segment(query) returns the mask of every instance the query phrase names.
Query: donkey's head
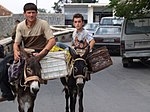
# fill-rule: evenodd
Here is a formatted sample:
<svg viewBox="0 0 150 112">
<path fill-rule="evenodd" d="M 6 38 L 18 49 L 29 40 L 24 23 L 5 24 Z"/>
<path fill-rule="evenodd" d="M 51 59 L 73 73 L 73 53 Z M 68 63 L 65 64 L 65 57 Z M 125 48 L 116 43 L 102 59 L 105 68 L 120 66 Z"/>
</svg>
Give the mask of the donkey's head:
<svg viewBox="0 0 150 112">
<path fill-rule="evenodd" d="M 81 57 L 80 55 L 76 53 L 76 51 L 70 48 L 69 47 L 69 51 L 71 55 L 73 60 L 72 61 L 72 67 L 73 65 L 72 70 L 72 74 L 73 76 L 76 80 L 77 87 L 79 85 L 84 85 L 85 79 L 87 76 L 87 68 L 88 70 L 87 65 L 86 58 L 89 52 L 89 45 L 88 47 L 83 55 Z"/>
<path fill-rule="evenodd" d="M 22 49 L 21 50 L 21 57 L 25 60 L 24 69 L 24 78 L 25 82 L 24 80 L 24 85 L 28 85 L 30 87 L 30 91 L 32 94 L 36 94 L 39 90 L 40 86 L 41 70 L 41 65 L 40 65 L 38 57 L 33 56 L 33 55 L 26 52 Z"/>
</svg>

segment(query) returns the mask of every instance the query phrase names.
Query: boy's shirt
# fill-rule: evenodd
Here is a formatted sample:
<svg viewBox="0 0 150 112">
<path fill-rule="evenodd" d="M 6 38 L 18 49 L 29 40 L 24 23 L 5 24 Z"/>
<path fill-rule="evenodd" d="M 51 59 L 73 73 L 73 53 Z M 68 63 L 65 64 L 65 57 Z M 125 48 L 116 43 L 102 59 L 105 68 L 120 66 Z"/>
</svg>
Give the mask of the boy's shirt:
<svg viewBox="0 0 150 112">
<path fill-rule="evenodd" d="M 88 30 L 83 29 L 82 32 L 77 32 L 76 28 L 75 31 L 74 31 L 72 36 L 73 40 L 73 44 L 74 43 L 76 38 L 78 39 L 78 41 L 84 40 L 82 41 L 86 40 L 86 41 L 89 45 L 89 42 L 93 39 L 92 34 L 87 31 Z"/>
</svg>

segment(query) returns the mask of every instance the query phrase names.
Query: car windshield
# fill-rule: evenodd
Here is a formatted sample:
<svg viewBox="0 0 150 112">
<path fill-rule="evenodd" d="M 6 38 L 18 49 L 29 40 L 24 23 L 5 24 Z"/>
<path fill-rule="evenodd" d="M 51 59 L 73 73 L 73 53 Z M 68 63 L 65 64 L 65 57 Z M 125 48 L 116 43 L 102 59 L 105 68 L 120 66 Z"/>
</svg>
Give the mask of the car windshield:
<svg viewBox="0 0 150 112">
<path fill-rule="evenodd" d="M 84 27 L 85 29 L 90 30 L 96 30 L 96 28 L 97 28 L 99 24 L 97 23 L 98 24 L 93 23 L 89 23 L 91 24 L 86 24 Z"/>
<path fill-rule="evenodd" d="M 121 25 L 122 24 L 124 19 L 122 18 L 106 18 L 102 20 L 101 24 L 104 25 L 116 25 L 114 24 L 118 25 Z"/>
<path fill-rule="evenodd" d="M 98 29 L 95 34 L 96 35 L 120 35 L 121 33 L 121 28 L 119 27 L 102 27 L 98 28 Z"/>
<path fill-rule="evenodd" d="M 150 33 L 150 18 L 146 18 L 142 19 L 137 19 L 127 20 L 125 32 L 127 34 L 135 34 L 146 33 L 144 34 Z"/>
</svg>

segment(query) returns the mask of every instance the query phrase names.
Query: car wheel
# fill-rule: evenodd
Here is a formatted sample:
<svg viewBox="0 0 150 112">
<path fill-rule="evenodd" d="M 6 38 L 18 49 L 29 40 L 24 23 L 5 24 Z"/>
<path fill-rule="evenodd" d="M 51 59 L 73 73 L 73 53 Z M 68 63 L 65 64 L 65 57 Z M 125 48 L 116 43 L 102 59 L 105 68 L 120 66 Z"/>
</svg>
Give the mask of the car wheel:
<svg viewBox="0 0 150 112">
<path fill-rule="evenodd" d="M 149 58 L 142 58 L 140 59 L 143 63 L 144 62 L 148 61 Z"/>
<path fill-rule="evenodd" d="M 126 67 L 124 68 L 128 67 L 128 63 L 123 63 L 123 67 Z"/>
<path fill-rule="evenodd" d="M 122 58 L 122 61 L 123 67 L 128 67 L 129 65 L 129 60 L 126 58 Z"/>
</svg>

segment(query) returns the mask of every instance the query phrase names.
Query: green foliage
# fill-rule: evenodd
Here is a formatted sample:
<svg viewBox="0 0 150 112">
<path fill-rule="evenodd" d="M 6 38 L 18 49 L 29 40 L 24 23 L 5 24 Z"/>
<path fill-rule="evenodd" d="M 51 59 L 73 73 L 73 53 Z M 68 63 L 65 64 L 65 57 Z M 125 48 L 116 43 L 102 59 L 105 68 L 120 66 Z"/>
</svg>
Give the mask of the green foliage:
<svg viewBox="0 0 150 112">
<path fill-rule="evenodd" d="M 72 3 L 96 3 L 98 1 L 94 0 L 72 0 Z"/>
<path fill-rule="evenodd" d="M 148 14 L 150 14 L 150 0 L 110 0 L 110 2 L 109 7 L 113 8 L 115 11 L 115 15 L 118 16 L 127 18 L 140 17 L 142 16 L 143 17 Z"/>
<path fill-rule="evenodd" d="M 63 0 L 58 0 L 58 2 L 54 2 L 54 6 L 52 8 L 54 9 L 55 13 L 62 13 L 62 10 L 61 5 L 63 2 Z"/>
<path fill-rule="evenodd" d="M 52 8 L 54 9 L 55 13 L 61 13 L 62 11 L 61 7 L 59 3 L 60 1 L 56 2 L 54 2 L 54 6 Z"/>
<path fill-rule="evenodd" d="M 39 8 L 38 7 L 38 12 L 41 13 L 46 13 L 46 9 L 42 8 L 43 9 Z"/>
</svg>

